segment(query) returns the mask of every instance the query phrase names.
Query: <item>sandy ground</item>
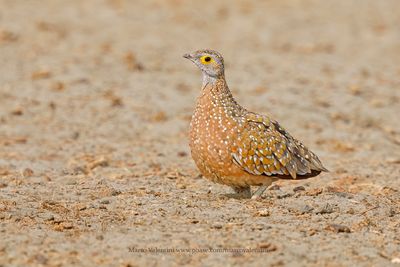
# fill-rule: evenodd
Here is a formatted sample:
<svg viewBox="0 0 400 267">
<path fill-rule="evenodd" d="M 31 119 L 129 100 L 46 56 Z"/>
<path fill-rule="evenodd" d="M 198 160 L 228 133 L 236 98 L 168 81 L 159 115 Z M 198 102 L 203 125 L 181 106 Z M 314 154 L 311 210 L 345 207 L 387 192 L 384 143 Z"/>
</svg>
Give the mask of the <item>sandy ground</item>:
<svg viewBox="0 0 400 267">
<path fill-rule="evenodd" d="M 292 266 L 400 266 L 400 30 L 400 1 L 279 1 L 117 1 L 68 1 L 0 0 L 0 266 L 137 266 L 176 265 L 209 266 L 215 265 Z M 249 109 L 270 115 L 317 153 L 331 172 L 304 181 L 280 181 L 257 202 L 226 197 L 230 189 L 201 178 L 190 156 L 187 137 L 189 120 L 201 85 L 200 71 L 181 55 L 201 48 L 214 48 L 225 56 L 227 81 L 238 101 Z"/>
</svg>

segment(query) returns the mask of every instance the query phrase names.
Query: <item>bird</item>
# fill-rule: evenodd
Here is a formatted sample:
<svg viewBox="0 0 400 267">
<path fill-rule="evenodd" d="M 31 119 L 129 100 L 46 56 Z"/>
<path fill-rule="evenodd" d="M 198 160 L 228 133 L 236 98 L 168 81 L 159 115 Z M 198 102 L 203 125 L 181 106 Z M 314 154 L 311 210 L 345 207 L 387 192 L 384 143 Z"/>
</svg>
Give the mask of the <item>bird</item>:
<svg viewBox="0 0 400 267">
<path fill-rule="evenodd" d="M 202 176 L 213 182 L 229 186 L 234 190 L 234 197 L 257 199 L 278 179 L 302 179 L 316 176 L 323 172 L 328 172 L 315 153 L 308 149 L 305 145 L 295 138 L 275 120 L 266 115 L 262 115 L 248 110 L 240 105 L 233 96 L 226 82 L 224 71 L 224 59 L 219 52 L 207 48 L 190 53 L 184 54 L 183 57 L 193 62 L 202 72 L 202 85 L 200 94 L 197 99 L 197 103 L 190 122 L 189 131 L 189 144 L 192 157 Z M 259 186 L 256 191 L 252 193 L 251 186 Z"/>
</svg>

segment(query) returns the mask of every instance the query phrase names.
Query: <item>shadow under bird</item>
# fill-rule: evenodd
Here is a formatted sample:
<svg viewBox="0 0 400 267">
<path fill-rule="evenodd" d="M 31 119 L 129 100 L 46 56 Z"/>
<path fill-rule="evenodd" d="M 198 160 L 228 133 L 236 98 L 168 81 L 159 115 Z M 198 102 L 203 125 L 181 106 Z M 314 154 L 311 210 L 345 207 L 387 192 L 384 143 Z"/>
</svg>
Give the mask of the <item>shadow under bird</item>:
<svg viewBox="0 0 400 267">
<path fill-rule="evenodd" d="M 190 124 L 190 145 L 192 157 L 203 176 L 214 182 L 227 185 L 233 188 L 238 197 L 259 198 L 271 183 L 281 178 L 298 179 L 313 177 L 327 170 L 316 155 L 291 135 L 276 121 L 266 116 L 249 111 L 237 103 L 227 85 L 224 73 L 224 60 L 220 53 L 212 50 L 200 50 L 183 56 L 194 63 L 202 71 L 203 79 L 201 92 Z M 250 186 L 260 186 L 252 195 Z"/>
</svg>

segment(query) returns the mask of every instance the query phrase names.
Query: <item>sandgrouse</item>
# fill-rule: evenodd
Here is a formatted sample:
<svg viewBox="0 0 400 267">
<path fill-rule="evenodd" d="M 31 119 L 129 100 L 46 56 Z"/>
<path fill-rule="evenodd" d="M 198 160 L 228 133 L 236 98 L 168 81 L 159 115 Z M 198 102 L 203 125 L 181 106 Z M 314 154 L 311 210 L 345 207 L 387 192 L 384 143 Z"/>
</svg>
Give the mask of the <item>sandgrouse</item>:
<svg viewBox="0 0 400 267">
<path fill-rule="evenodd" d="M 272 182 L 280 178 L 307 178 L 315 176 L 327 170 L 315 154 L 293 137 L 276 121 L 266 116 L 249 111 L 237 103 L 227 85 L 224 74 L 224 59 L 218 52 L 211 50 L 200 50 L 193 53 L 185 54 L 184 57 L 190 60 L 201 69 L 203 77 L 202 89 L 190 124 L 190 145 L 192 157 L 203 176 L 214 182 L 231 186 L 237 195 L 248 198 L 258 198 Z M 252 196 L 250 186 L 259 186 Z"/>
</svg>

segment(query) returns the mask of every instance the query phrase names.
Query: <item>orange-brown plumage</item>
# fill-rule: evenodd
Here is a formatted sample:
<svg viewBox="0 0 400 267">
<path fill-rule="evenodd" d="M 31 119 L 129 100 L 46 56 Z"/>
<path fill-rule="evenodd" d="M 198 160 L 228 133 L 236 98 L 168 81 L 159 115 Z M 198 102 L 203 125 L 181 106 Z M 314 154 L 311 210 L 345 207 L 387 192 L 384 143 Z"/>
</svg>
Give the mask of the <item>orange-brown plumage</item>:
<svg viewBox="0 0 400 267">
<path fill-rule="evenodd" d="M 233 97 L 225 81 L 222 56 L 217 52 L 210 50 L 202 50 L 184 56 L 194 62 L 203 72 L 203 86 L 190 125 L 190 145 L 192 156 L 202 175 L 214 182 L 231 186 L 239 193 L 244 193 L 247 197 L 251 195 L 250 186 L 261 186 L 256 195 L 258 196 L 275 180 L 279 178 L 306 178 L 316 176 L 322 171 L 327 171 L 323 166 L 317 156 L 292 136 L 275 121 L 265 116 L 248 111 L 237 103 Z"/>
</svg>

